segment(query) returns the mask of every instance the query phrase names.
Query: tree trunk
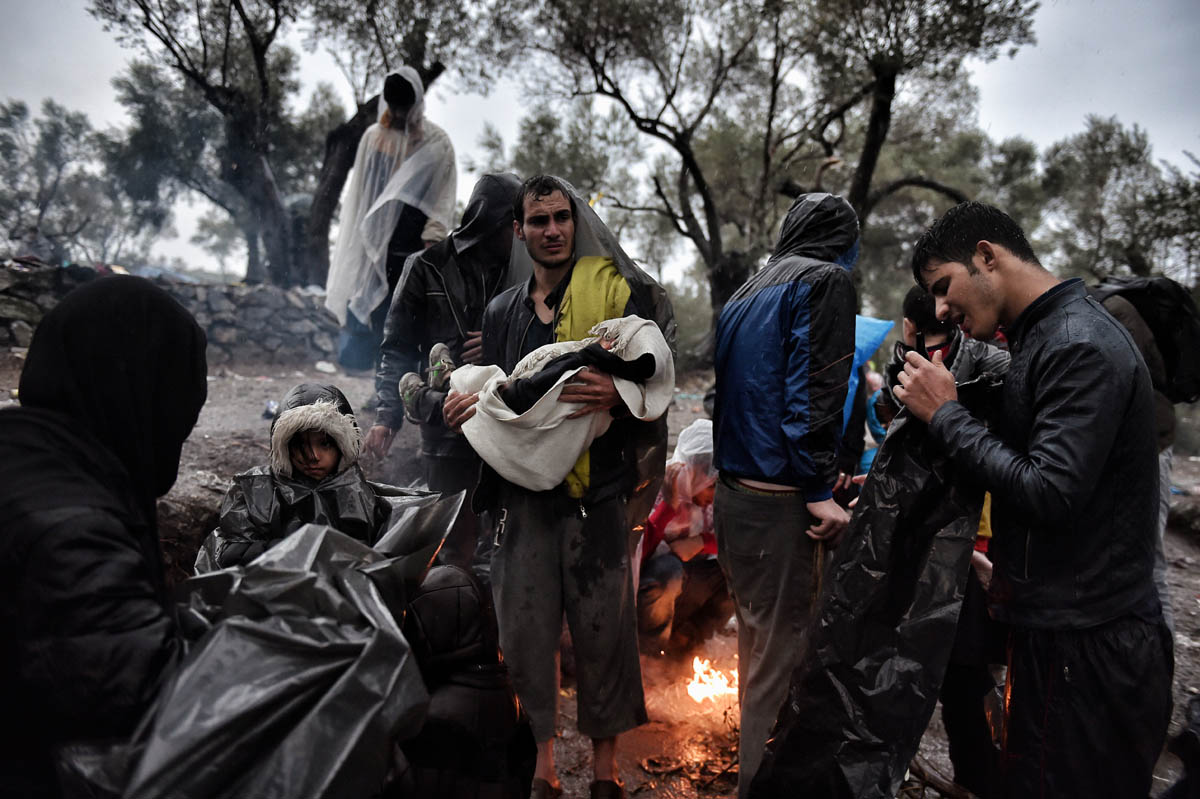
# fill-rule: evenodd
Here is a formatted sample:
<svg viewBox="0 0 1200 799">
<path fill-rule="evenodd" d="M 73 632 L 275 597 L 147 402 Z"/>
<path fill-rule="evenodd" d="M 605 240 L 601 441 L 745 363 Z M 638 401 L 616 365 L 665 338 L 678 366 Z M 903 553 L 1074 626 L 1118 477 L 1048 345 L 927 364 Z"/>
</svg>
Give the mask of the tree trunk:
<svg viewBox="0 0 1200 799">
<path fill-rule="evenodd" d="M 259 244 L 259 232 L 256 226 L 247 223 L 242 225 L 243 234 L 245 238 L 247 250 L 247 264 L 245 282 L 249 284 L 258 284 L 266 282 L 267 277 L 265 267 L 262 261 Z"/>
<path fill-rule="evenodd" d="M 226 121 L 226 148 L 221 177 L 241 196 L 251 217 L 261 236 L 267 259 L 266 277 L 275 285 L 286 286 L 291 283 L 291 265 L 290 230 L 287 213 L 266 156 L 253 146 L 254 138 L 249 132 L 255 129 L 253 119 L 233 118 Z"/>
<path fill-rule="evenodd" d="M 859 217 L 860 227 L 865 227 L 870 210 L 867 204 L 874 173 L 882 149 L 889 133 L 893 102 L 895 98 L 898 70 L 890 64 L 876 64 L 872 66 L 876 77 L 874 89 L 871 96 L 871 109 L 863 147 L 849 190 L 848 201 Z"/>
<path fill-rule="evenodd" d="M 708 272 L 712 314 L 710 328 L 706 335 L 691 354 L 702 364 L 711 365 L 715 351 L 715 333 L 721 312 L 729 299 L 751 275 L 753 263 L 747 254 L 740 251 L 732 251 L 718 255 L 718 264 Z"/>
<path fill-rule="evenodd" d="M 359 141 L 369 125 L 377 118 L 378 95 L 361 106 L 353 117 L 329 133 L 326 138 L 324 160 L 312 204 L 305 234 L 304 261 L 300 266 L 307 283 L 325 286 L 330 263 L 330 228 L 345 182 L 354 162 Z"/>
</svg>

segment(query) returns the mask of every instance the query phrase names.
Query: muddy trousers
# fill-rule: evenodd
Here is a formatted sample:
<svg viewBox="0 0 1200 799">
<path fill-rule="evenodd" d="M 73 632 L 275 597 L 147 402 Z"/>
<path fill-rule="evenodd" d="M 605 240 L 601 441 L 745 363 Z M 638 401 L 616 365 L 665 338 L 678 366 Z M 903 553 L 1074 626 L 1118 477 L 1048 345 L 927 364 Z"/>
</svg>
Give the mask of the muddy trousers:
<svg viewBox="0 0 1200 799">
<path fill-rule="evenodd" d="M 714 508 L 719 560 L 735 603 L 738 631 L 740 727 L 738 796 L 746 797 L 762 759 L 764 748 L 786 696 L 811 608 L 815 544 L 805 533 L 811 519 L 800 493 L 762 493 L 748 491 L 722 478 L 717 485 Z"/>
<path fill-rule="evenodd" d="M 1149 796 L 1154 765 L 1162 750 L 1171 713 L 1173 657 L 1170 635 L 1164 623 L 1125 617 L 1092 629 L 1059 631 L 1014 628 L 1010 634 L 1008 678 L 1009 706 L 1001 758 L 1002 793 L 1008 799 L 1125 799 Z"/>
<path fill-rule="evenodd" d="M 557 491 L 534 493 L 505 487 L 497 525 L 498 545 L 492 553 L 492 582 L 502 651 L 521 702 L 528 714 L 537 742 L 555 737 L 559 678 L 558 655 L 564 613 L 575 650 L 579 733 L 595 738 L 609 738 L 647 722 L 639 661 L 629 541 L 624 503 L 617 498 L 588 508 L 586 519 L 581 516 L 578 503 L 564 501 Z"/>
</svg>

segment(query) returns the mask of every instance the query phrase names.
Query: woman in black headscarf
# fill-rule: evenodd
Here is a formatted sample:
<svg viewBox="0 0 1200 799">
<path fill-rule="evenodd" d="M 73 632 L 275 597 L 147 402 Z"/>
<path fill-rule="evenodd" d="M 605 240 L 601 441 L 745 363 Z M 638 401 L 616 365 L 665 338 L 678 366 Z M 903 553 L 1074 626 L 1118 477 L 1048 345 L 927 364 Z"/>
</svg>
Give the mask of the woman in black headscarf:
<svg viewBox="0 0 1200 799">
<path fill-rule="evenodd" d="M 175 482 L 182 445 L 195 423 L 206 396 L 205 335 L 187 311 L 163 291 L 139 277 L 101 278 L 68 294 L 38 325 L 20 381 L 21 408 L 0 410 L 0 741 L 0 796 L 55 796 L 54 748 L 63 742 L 127 737 L 179 655 L 174 623 L 168 611 L 154 504 Z"/>
</svg>

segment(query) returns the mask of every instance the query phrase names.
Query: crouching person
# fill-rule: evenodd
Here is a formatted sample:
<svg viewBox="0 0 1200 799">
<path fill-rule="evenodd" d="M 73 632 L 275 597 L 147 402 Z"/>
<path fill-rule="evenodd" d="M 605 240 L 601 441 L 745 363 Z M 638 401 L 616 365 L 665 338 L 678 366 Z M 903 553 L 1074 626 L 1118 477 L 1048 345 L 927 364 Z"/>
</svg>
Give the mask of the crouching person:
<svg viewBox="0 0 1200 799">
<path fill-rule="evenodd" d="M 421 733 L 400 745 L 408 766 L 389 796 L 444 797 L 448 799 L 523 799 L 529 796 L 536 760 L 536 748 L 530 724 L 520 705 L 500 653 L 497 625 L 492 604 L 474 577 L 457 566 L 435 566 L 425 578 L 415 596 L 409 601 L 403 630 L 417 658 L 431 700 Z"/>
<path fill-rule="evenodd" d="M 713 451 L 712 422 L 699 418 L 680 433 L 673 456 L 666 466 L 666 476 L 660 497 L 646 523 L 637 601 L 640 639 L 643 652 L 682 661 L 733 617 L 735 607 L 716 557 L 716 541 L 712 508 L 717 475 L 712 462 Z"/>
<path fill-rule="evenodd" d="M 196 574 L 246 564 L 306 523 L 326 524 L 371 546 L 385 530 L 392 510 L 379 493 L 384 488 L 367 480 L 358 462 L 363 439 L 351 407 L 343 393 L 334 386 L 306 383 L 293 387 L 284 398 L 271 427 L 270 465 L 253 468 L 236 476 L 220 507 L 219 526 L 207 537 L 194 564 Z"/>
<path fill-rule="evenodd" d="M 39 322 L 20 379 L 21 408 L 0 410 L 0 741 L 0 797 L 58 797 L 54 767 L 55 750 L 70 741 L 127 739 L 182 653 L 167 598 L 156 520 L 156 500 L 175 483 L 181 451 L 206 398 L 205 335 L 187 311 L 163 291 L 140 277 L 100 278 L 70 293 Z"/>
</svg>

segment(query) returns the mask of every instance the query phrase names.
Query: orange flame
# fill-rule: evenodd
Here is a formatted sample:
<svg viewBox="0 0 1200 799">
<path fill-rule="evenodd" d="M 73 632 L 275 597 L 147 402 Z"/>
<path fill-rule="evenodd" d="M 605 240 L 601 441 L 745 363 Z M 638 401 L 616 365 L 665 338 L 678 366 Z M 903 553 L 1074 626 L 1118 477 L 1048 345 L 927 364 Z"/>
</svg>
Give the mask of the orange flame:
<svg viewBox="0 0 1200 799">
<path fill-rule="evenodd" d="M 712 667 L 710 661 L 696 656 L 693 660 L 693 677 L 686 687 L 689 695 L 695 702 L 700 703 L 706 700 L 716 700 L 731 696 L 736 698 L 738 691 L 738 671 L 732 668 L 728 674 Z"/>
</svg>

